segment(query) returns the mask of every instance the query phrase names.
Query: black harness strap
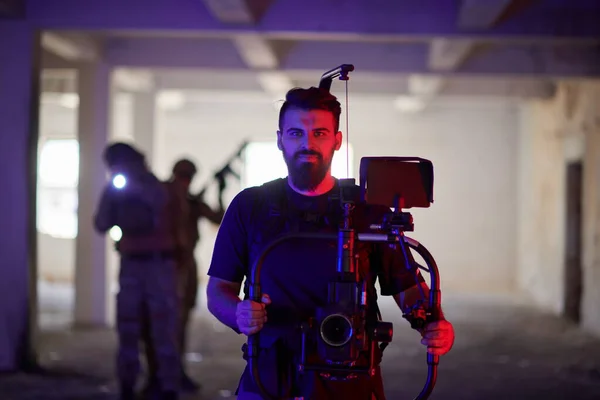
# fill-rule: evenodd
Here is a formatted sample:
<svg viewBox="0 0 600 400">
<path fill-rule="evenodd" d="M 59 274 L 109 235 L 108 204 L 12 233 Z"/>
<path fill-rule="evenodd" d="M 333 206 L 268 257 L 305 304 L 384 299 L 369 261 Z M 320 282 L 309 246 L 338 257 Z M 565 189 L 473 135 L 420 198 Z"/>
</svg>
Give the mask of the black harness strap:
<svg viewBox="0 0 600 400">
<path fill-rule="evenodd" d="M 288 196 L 286 178 L 281 178 L 263 184 L 264 191 L 255 207 L 254 215 L 257 221 L 252 223 L 252 228 L 260 231 L 262 245 L 266 245 L 270 241 L 285 233 L 299 232 L 302 223 L 306 223 L 320 229 L 333 229 L 337 231 L 342 221 L 343 214 L 338 197 L 334 195 L 328 203 L 325 213 L 307 211 L 299 209 L 292 204 Z M 368 288 L 368 294 L 370 307 L 369 316 L 381 320 L 380 311 L 377 302 L 377 294 L 374 286 Z M 301 393 L 303 387 L 301 374 L 290 382 L 293 393 Z M 284 381 L 279 383 L 279 391 L 283 394 L 281 385 L 285 385 Z M 284 363 L 288 360 L 286 355 L 286 360 L 279 359 L 277 363 Z M 383 352 L 385 346 L 381 346 L 379 351 Z M 264 215 L 268 215 L 268 220 L 264 219 Z"/>
</svg>

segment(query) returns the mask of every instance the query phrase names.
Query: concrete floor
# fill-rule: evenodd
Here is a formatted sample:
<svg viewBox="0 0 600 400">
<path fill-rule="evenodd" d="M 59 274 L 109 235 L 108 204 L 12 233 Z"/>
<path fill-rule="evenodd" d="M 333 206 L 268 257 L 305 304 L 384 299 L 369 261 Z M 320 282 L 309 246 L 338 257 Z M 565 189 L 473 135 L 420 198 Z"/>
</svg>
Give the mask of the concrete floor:
<svg viewBox="0 0 600 400">
<path fill-rule="evenodd" d="M 447 318 L 453 322 L 456 332 L 456 342 L 453 350 L 441 359 L 438 382 L 430 399 L 451 399 L 472 400 L 571 399 L 585 400 L 600 399 L 600 339 L 583 334 L 574 326 L 559 319 L 539 313 L 506 297 L 444 294 L 444 308 Z M 29 375 L 21 373 L 0 376 L 0 400 L 58 399 L 116 399 L 113 375 L 115 336 L 110 329 L 72 331 L 68 328 L 70 296 L 64 290 L 42 286 L 40 293 L 43 330 L 39 347 L 40 360 L 47 373 Z M 187 361 L 191 375 L 203 384 L 203 392 L 183 399 L 232 399 L 243 365 L 240 348 L 244 338 L 222 327 L 200 305 L 193 324 Z M 418 334 L 410 329 L 388 299 L 382 303 L 383 317 L 395 325 L 394 342 L 386 349 L 383 365 L 388 400 L 412 399 L 418 394 L 426 375 L 425 350 L 419 342 Z"/>
</svg>

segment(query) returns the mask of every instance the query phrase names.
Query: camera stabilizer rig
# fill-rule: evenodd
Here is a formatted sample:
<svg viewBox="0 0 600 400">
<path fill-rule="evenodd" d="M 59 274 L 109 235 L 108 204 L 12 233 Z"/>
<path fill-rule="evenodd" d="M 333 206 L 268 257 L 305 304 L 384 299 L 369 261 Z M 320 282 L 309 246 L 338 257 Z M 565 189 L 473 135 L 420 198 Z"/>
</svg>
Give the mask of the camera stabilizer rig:
<svg viewBox="0 0 600 400">
<path fill-rule="evenodd" d="M 260 274 L 266 255 L 281 243 L 296 239 L 338 240 L 337 265 L 338 279 L 328 285 L 328 301 L 326 305 L 317 309 L 314 318 L 302 324 L 302 353 L 298 372 L 317 371 L 324 379 L 337 380 L 350 380 L 361 374 L 374 375 L 377 367 L 375 360 L 378 346 L 384 347 L 393 340 L 393 323 L 381 321 L 381 315 L 376 322 L 367 317 L 368 298 L 367 291 L 367 282 L 359 276 L 354 250 L 356 241 L 387 243 L 402 253 L 406 268 L 413 273 L 418 283 L 418 268 L 430 273 L 429 299 L 422 290 L 422 298 L 410 309 L 404 310 L 403 317 L 409 321 L 414 329 L 421 329 L 428 323 L 439 319 L 441 312 L 441 297 L 438 268 L 432 256 L 426 248 L 415 240 L 405 236 L 403 232 L 414 231 L 412 215 L 402 209 L 414 207 L 429 207 L 433 200 L 433 167 L 431 161 L 413 157 L 362 157 L 360 168 L 360 202 L 386 206 L 393 210 L 386 214 L 379 224 L 371 225 L 372 232 L 359 233 L 352 227 L 352 213 L 356 205 L 353 194 L 356 188 L 355 179 L 339 179 L 340 189 L 339 198 L 343 213 L 343 221 L 337 234 L 295 233 L 281 236 L 267 245 L 252 268 L 249 286 L 249 296 L 252 301 L 261 302 Z M 269 400 L 279 398 L 269 393 L 261 381 L 258 366 L 260 332 L 248 337 L 248 356 L 250 373 L 263 398 Z M 415 400 L 426 400 L 432 392 L 436 382 L 439 357 L 427 353 L 428 374 L 425 385 Z M 341 80 L 348 80 L 348 72 L 355 70 L 352 65 L 344 64 L 323 74 L 319 87 L 329 90 L 333 79 L 339 76 Z M 318 363 L 307 362 L 307 341 L 310 334 L 317 344 Z M 416 251 L 425 261 L 427 268 L 410 261 L 407 247 Z"/>
</svg>

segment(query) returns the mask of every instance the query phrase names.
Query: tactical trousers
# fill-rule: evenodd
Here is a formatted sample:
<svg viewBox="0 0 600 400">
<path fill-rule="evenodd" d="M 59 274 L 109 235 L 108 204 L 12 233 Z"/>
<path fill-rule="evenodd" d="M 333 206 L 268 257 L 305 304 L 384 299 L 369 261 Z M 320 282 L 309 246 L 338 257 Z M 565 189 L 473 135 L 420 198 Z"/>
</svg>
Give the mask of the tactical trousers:
<svg viewBox="0 0 600 400">
<path fill-rule="evenodd" d="M 187 338 L 187 330 L 190 318 L 190 314 L 195 307 L 198 291 L 198 270 L 196 261 L 192 251 L 188 254 L 182 256 L 177 267 L 177 286 L 179 307 L 178 334 L 178 346 L 181 356 L 185 354 Z"/>
<path fill-rule="evenodd" d="M 177 318 L 177 348 L 180 355 L 181 366 L 182 372 L 185 371 L 184 364 L 187 339 L 187 333 L 190 316 L 196 302 L 198 290 L 197 265 L 192 252 L 187 257 L 178 257 L 176 272 L 177 302 L 178 311 Z M 152 341 L 150 335 L 151 331 L 148 322 L 143 327 L 142 337 L 145 345 L 149 379 L 151 381 L 156 380 L 157 364 L 155 352 L 152 346 Z"/>
<path fill-rule="evenodd" d="M 117 370 L 119 379 L 123 385 L 134 386 L 140 371 L 139 352 L 139 343 L 142 336 L 142 330 L 146 317 L 149 330 L 149 335 L 155 355 L 156 369 L 156 377 L 162 390 L 178 391 L 180 382 L 180 357 L 177 344 L 178 328 L 177 330 L 178 315 L 175 262 L 173 258 L 158 253 L 133 257 L 122 255 L 119 277 L 120 288 L 117 297 L 117 326 L 119 341 L 119 347 L 117 359 Z"/>
</svg>

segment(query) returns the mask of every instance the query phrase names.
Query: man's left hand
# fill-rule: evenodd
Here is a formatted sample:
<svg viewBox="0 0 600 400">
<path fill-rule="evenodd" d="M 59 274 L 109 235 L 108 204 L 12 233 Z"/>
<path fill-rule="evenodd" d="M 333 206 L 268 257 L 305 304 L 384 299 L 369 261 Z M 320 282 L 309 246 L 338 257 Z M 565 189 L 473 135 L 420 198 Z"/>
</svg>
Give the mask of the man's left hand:
<svg viewBox="0 0 600 400">
<path fill-rule="evenodd" d="M 441 320 L 428 323 L 421 332 L 422 338 L 421 343 L 427 346 L 427 352 L 434 355 L 443 355 L 449 352 L 454 343 L 454 330 L 452 324 L 445 320 Z"/>
</svg>

